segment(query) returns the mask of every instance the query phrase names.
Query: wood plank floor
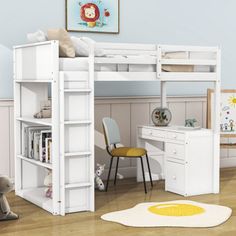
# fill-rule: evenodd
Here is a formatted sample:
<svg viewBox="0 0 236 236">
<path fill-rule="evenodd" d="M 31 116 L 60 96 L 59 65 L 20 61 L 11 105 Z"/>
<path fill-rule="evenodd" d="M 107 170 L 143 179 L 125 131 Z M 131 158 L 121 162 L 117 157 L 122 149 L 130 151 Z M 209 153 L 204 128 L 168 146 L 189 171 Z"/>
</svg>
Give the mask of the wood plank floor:
<svg viewBox="0 0 236 236">
<path fill-rule="evenodd" d="M 134 179 L 130 179 L 118 181 L 116 189 L 111 185 L 108 193 L 100 192 L 96 192 L 96 213 L 90 213 L 86 212 L 82 213 L 71 214 L 64 217 L 57 216 L 53 216 L 34 205 L 16 196 L 12 193 L 8 194 L 8 198 L 13 210 L 20 215 L 20 219 L 16 221 L 0 222 L 0 235 L 3 236 L 50 236 L 48 235 L 57 236 L 95 236 L 114 236 L 120 236 L 124 235 L 133 236 L 149 236 L 153 235 L 168 236 L 188 236 L 203 235 L 232 236 L 236 235 L 236 217 L 235 213 L 236 207 L 236 168 L 230 168 L 221 170 L 221 193 L 217 195 L 212 194 L 186 198 L 175 194 L 169 193 L 164 191 L 164 181 L 155 182 L 153 190 L 149 191 L 147 195 L 144 194 L 142 183 L 137 184 Z M 178 200 L 180 199 L 186 199 L 198 201 L 206 203 L 218 204 L 228 206 L 234 210 L 232 216 L 225 224 L 212 228 L 205 228 L 201 229 L 197 228 L 135 228 L 127 227 L 117 224 L 103 221 L 99 218 L 102 214 L 131 207 L 138 203 L 152 201 L 159 201 Z"/>
</svg>

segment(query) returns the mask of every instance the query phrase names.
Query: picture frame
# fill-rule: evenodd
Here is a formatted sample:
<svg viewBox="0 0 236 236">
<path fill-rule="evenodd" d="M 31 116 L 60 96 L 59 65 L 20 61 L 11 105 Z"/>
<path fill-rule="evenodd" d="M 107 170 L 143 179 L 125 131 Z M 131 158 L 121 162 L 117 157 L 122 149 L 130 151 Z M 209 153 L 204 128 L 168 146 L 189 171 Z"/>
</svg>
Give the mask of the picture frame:
<svg viewBox="0 0 236 236">
<path fill-rule="evenodd" d="M 236 89 L 225 89 L 221 90 L 221 102 L 220 107 L 221 105 L 220 122 L 220 134 L 221 138 L 236 138 Z M 208 89 L 207 94 L 207 128 L 211 128 L 212 126 L 212 117 L 214 105 L 214 90 L 212 89 Z M 236 148 L 236 143 L 221 143 L 221 148 Z"/>
<path fill-rule="evenodd" d="M 66 26 L 66 30 L 70 32 L 82 32 L 101 33 L 105 33 L 118 34 L 120 30 L 120 0 L 65 0 L 66 7 L 65 8 L 66 14 L 65 12 L 66 20 L 65 18 Z"/>
</svg>

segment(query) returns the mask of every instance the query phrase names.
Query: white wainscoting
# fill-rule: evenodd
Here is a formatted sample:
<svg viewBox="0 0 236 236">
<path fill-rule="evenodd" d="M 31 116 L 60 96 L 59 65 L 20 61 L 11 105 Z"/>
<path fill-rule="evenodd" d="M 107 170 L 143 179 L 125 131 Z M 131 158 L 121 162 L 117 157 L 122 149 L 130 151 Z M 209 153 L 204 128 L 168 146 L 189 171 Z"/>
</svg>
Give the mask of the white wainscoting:
<svg viewBox="0 0 236 236">
<path fill-rule="evenodd" d="M 9 100 L 0 100 L 0 174 L 7 175 L 11 177 L 12 179 L 14 176 L 14 144 L 13 139 L 14 141 L 13 126 L 13 101 Z"/>
<path fill-rule="evenodd" d="M 136 142 L 136 126 L 144 124 L 150 124 L 151 122 L 150 114 L 155 107 L 160 106 L 160 101 L 159 97 L 126 97 L 122 98 L 108 97 L 103 98 L 96 98 L 95 103 L 95 119 L 96 139 L 96 143 L 98 146 L 95 151 L 96 163 L 106 164 L 106 170 L 103 176 L 105 179 L 110 159 L 106 152 L 103 137 L 102 122 L 102 118 L 108 116 L 114 118 L 118 123 L 120 127 L 122 143 L 128 146 L 135 146 Z M 13 178 L 14 176 L 14 166 L 13 123 L 13 100 L 0 100 L 0 162 L 0 174 L 6 174 Z M 198 124 L 203 127 L 206 127 L 206 97 L 200 96 L 196 96 L 192 97 L 168 97 L 168 106 L 172 113 L 173 118 L 171 124 L 184 125 L 185 119 L 194 117 L 198 120 Z M 132 177 L 136 175 L 136 160 L 121 160 L 120 165 L 119 172 L 126 177 Z M 225 149 L 221 151 L 221 167 L 227 167 L 236 166 L 236 150 Z"/>
</svg>

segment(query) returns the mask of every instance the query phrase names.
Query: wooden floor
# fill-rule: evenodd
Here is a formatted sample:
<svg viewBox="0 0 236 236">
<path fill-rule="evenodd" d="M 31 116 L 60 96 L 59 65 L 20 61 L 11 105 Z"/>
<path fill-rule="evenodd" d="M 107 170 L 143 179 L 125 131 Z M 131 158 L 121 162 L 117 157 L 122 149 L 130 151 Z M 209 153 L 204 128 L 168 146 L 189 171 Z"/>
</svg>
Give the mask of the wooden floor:
<svg viewBox="0 0 236 236">
<path fill-rule="evenodd" d="M 96 213 L 90 213 L 87 212 L 68 215 L 64 217 L 58 216 L 54 216 L 26 201 L 16 196 L 12 193 L 8 194 L 8 198 L 13 210 L 20 215 L 20 219 L 16 221 L 0 222 L 0 235 L 3 236 L 45 236 L 68 236 L 88 236 L 92 235 L 101 236 L 121 236 L 125 235 L 132 236 L 148 236 L 152 235 L 159 236 L 190 236 L 200 235 L 204 236 L 211 235 L 233 236 L 236 235 L 236 168 L 232 168 L 222 170 L 221 177 L 221 193 L 217 195 L 212 194 L 186 198 L 186 199 L 198 201 L 206 203 L 218 204 L 228 206 L 233 209 L 233 215 L 225 224 L 212 228 L 205 228 L 201 229 L 197 228 L 135 228 L 127 227 L 114 223 L 106 222 L 101 220 L 100 216 L 105 213 L 132 207 L 138 203 L 152 201 L 163 201 L 185 199 L 184 197 L 164 191 L 164 181 L 155 182 L 153 190 L 149 191 L 147 195 L 144 194 L 142 183 L 137 184 L 134 179 L 118 181 L 116 189 L 112 185 L 108 193 L 100 192 L 96 192 Z"/>
</svg>

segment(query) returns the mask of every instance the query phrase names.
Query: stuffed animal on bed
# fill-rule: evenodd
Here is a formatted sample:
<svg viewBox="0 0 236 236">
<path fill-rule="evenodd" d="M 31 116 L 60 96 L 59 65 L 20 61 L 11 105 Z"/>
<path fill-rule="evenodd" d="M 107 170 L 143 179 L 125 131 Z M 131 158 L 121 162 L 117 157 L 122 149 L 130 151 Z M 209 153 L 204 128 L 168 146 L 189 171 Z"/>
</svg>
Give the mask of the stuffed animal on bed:
<svg viewBox="0 0 236 236">
<path fill-rule="evenodd" d="M 104 191 L 105 187 L 105 186 L 101 178 L 101 176 L 103 173 L 105 168 L 105 164 L 103 165 L 102 165 L 98 163 L 97 166 L 97 168 L 95 172 L 95 186 L 98 190 L 103 191 Z"/>
<path fill-rule="evenodd" d="M 14 213 L 10 210 L 10 206 L 9 205 L 6 197 L 5 194 L 13 190 L 13 185 L 9 178 L 6 176 L 0 176 L 0 221 L 9 220 L 13 220 L 18 219 L 18 215 Z"/>
</svg>

